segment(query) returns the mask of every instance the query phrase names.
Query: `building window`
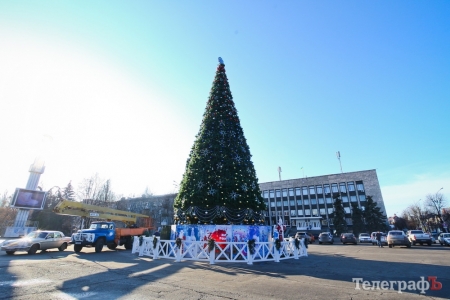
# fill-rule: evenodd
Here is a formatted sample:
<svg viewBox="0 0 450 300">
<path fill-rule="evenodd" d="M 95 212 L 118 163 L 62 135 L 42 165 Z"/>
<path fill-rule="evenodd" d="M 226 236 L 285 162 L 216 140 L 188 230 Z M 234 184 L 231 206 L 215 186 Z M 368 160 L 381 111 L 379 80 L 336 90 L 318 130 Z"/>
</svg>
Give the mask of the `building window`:
<svg viewBox="0 0 450 300">
<path fill-rule="evenodd" d="M 310 196 L 311 195 L 315 195 L 315 191 L 314 186 L 310 186 L 309 189 Z"/>
<path fill-rule="evenodd" d="M 324 185 L 324 188 L 325 194 L 330 194 L 330 189 L 329 185 Z"/>
<path fill-rule="evenodd" d="M 309 205 L 309 200 L 307 199 L 304 200 L 304 205 Z"/>
<path fill-rule="evenodd" d="M 307 187 L 303 187 L 302 190 L 303 195 L 306 196 L 308 195 Z"/>
<path fill-rule="evenodd" d="M 332 192 L 334 193 L 338 193 L 338 189 L 337 184 L 332 184 Z"/>
<path fill-rule="evenodd" d="M 364 186 L 362 182 L 361 183 L 357 183 L 357 188 L 358 192 L 364 192 L 365 190 L 364 191 Z"/>
<path fill-rule="evenodd" d="M 275 202 L 271 201 L 270 204 L 271 207 L 275 207 Z"/>
<path fill-rule="evenodd" d="M 366 201 L 366 199 L 365 195 L 359 195 L 360 202 Z"/>
<path fill-rule="evenodd" d="M 291 187 L 288 191 L 289 191 L 289 196 L 292 197 L 294 196 L 294 191 Z"/>
<path fill-rule="evenodd" d="M 299 188 L 295 188 L 295 192 L 296 196 L 301 196 L 301 189 Z"/>
<path fill-rule="evenodd" d="M 333 212 L 333 208 L 328 208 L 328 215 L 332 214 Z"/>
<path fill-rule="evenodd" d="M 291 207 L 295 206 L 295 201 L 294 200 L 290 200 L 289 202 L 290 206 L 293 206 Z"/>
<path fill-rule="evenodd" d="M 298 216 L 303 216 L 303 210 L 298 210 Z"/>
<path fill-rule="evenodd" d="M 341 183 L 340 185 L 340 189 L 341 193 L 346 193 L 347 192 L 346 189 L 345 183 Z"/>
<path fill-rule="evenodd" d="M 271 216 L 276 216 L 276 212 L 274 211 L 272 211 L 271 214 Z"/>
<path fill-rule="evenodd" d="M 277 207 L 281 207 L 281 201 L 277 201 L 277 203 L 276 201 Z"/>
<path fill-rule="evenodd" d="M 353 182 L 349 182 L 347 183 L 349 192 L 351 192 L 355 191 L 354 183 Z"/>
<path fill-rule="evenodd" d="M 357 202 L 357 200 L 356 196 L 352 195 L 354 196 L 350 196 L 350 201 L 353 202 Z"/>
<path fill-rule="evenodd" d="M 342 199 L 343 203 L 348 203 L 348 197 L 346 196 L 342 196 Z"/>
<path fill-rule="evenodd" d="M 302 200 L 297 200 L 297 205 L 300 206 L 302 205 Z"/>
<path fill-rule="evenodd" d="M 313 216 L 317 216 L 318 214 L 318 210 L 316 209 L 312 209 L 312 214 Z"/>
<path fill-rule="evenodd" d="M 282 216 L 282 211 L 278 211 L 277 214 L 278 216 Z"/>
<path fill-rule="evenodd" d="M 263 194 L 264 194 L 263 198 L 267 198 L 265 199 L 269 198 L 269 194 L 268 191 L 264 191 Z"/>
<path fill-rule="evenodd" d="M 320 208 L 320 213 L 321 215 L 325 215 L 326 213 L 324 208 L 322 208 L 321 210 Z"/>
<path fill-rule="evenodd" d="M 287 190 L 285 189 L 282 190 L 282 195 L 283 197 L 287 197 Z"/>
<path fill-rule="evenodd" d="M 275 191 L 271 190 L 269 191 L 270 197 L 270 198 L 274 198 L 274 192 Z"/>
<path fill-rule="evenodd" d="M 305 209 L 305 216 L 310 216 L 310 209 Z"/>
<path fill-rule="evenodd" d="M 276 196 L 277 198 L 281 197 L 281 195 L 280 190 L 275 190 Z"/>
<path fill-rule="evenodd" d="M 328 204 L 332 204 L 332 202 L 331 197 L 326 197 L 326 203 Z"/>
<path fill-rule="evenodd" d="M 350 214 L 350 208 L 348 207 L 344 207 L 345 212 L 346 214 Z"/>
<path fill-rule="evenodd" d="M 324 199 L 322 198 L 317 199 L 319 200 L 319 204 L 324 204 Z"/>
<path fill-rule="evenodd" d="M 284 211 L 284 216 L 289 216 L 289 211 Z"/>
<path fill-rule="evenodd" d="M 284 200 L 283 203 L 284 206 L 288 206 L 288 201 L 286 200 Z"/>
<path fill-rule="evenodd" d="M 317 194 L 322 194 L 323 193 L 322 186 L 316 186 Z"/>
<path fill-rule="evenodd" d="M 315 199 L 311 199 L 311 205 L 316 205 L 317 204 L 317 200 Z"/>
<path fill-rule="evenodd" d="M 290 212 L 291 216 L 295 217 L 296 215 L 296 211 L 295 210 L 291 210 Z"/>
</svg>

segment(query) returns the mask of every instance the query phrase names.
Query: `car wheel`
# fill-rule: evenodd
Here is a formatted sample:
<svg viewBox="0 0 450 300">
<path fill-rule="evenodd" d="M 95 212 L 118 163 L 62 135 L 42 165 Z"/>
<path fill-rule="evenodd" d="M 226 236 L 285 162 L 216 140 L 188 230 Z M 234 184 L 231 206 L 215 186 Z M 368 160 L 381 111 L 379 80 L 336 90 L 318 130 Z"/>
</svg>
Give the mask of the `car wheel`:
<svg viewBox="0 0 450 300">
<path fill-rule="evenodd" d="M 111 243 L 113 244 L 109 244 L 107 245 L 108 249 L 113 250 L 115 250 L 117 246 L 117 244 L 115 243 Z"/>
<path fill-rule="evenodd" d="M 67 243 L 63 243 L 58 249 L 60 251 L 64 251 L 67 247 Z"/>
<path fill-rule="evenodd" d="M 411 243 L 407 244 L 407 248 L 411 248 L 411 244 L 409 244 Z"/>
<path fill-rule="evenodd" d="M 6 254 L 8 255 L 12 255 L 16 252 L 14 251 L 6 251 Z"/>
<path fill-rule="evenodd" d="M 74 245 L 74 250 L 77 254 L 78 253 L 82 250 L 83 246 L 81 245 Z"/>
<path fill-rule="evenodd" d="M 416 242 L 414 242 L 411 244 L 415 246 L 416 244 Z"/>
<path fill-rule="evenodd" d="M 391 248 L 394 246 L 391 244 L 388 245 L 390 249 Z"/>
<path fill-rule="evenodd" d="M 433 244 L 430 242 L 428 242 L 427 245 L 430 246 Z"/>
<path fill-rule="evenodd" d="M 357 245 L 357 242 L 355 242 L 354 245 Z"/>
<path fill-rule="evenodd" d="M 319 244 L 321 244 L 323 243 L 319 241 Z"/>
<path fill-rule="evenodd" d="M 37 252 L 38 249 L 39 251 L 39 246 L 37 244 L 33 244 L 35 245 L 32 245 L 28 252 L 28 254 L 33 255 Z"/>
<path fill-rule="evenodd" d="M 125 244 L 125 249 L 130 250 L 132 249 L 133 245 L 133 241 L 131 237 L 129 238 L 128 238 Z"/>
<path fill-rule="evenodd" d="M 421 247 L 423 244 L 424 243 L 420 243 Z"/>
<path fill-rule="evenodd" d="M 96 243 L 95 246 L 95 251 L 96 253 L 100 253 L 102 251 L 104 244 L 104 240 L 103 238 L 99 238 Z"/>
</svg>

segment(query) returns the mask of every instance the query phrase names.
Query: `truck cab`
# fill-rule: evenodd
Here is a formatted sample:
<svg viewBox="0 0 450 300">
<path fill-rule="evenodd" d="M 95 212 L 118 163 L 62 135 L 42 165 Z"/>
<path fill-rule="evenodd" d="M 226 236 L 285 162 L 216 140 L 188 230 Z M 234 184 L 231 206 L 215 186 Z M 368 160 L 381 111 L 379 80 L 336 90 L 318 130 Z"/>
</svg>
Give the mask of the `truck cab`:
<svg viewBox="0 0 450 300">
<path fill-rule="evenodd" d="M 132 249 L 133 236 L 141 236 L 148 228 L 139 228 L 135 227 L 131 228 L 118 228 L 114 222 L 106 221 L 91 222 L 90 228 L 78 231 L 72 235 L 72 242 L 74 245 L 74 252 L 80 252 L 84 246 L 90 247 L 94 246 L 97 253 L 101 252 L 105 245 L 112 250 L 116 249 L 117 246 L 124 245 L 127 250 Z"/>
<path fill-rule="evenodd" d="M 115 233 L 116 225 L 112 222 L 101 221 L 99 222 L 93 222 L 88 229 L 81 230 L 76 233 L 72 234 L 72 243 L 74 244 L 74 248 L 75 252 L 80 252 L 83 247 L 87 246 L 89 247 L 94 246 L 97 253 L 102 251 L 104 245 L 107 245 L 109 249 L 114 249 L 118 246 L 115 242 Z"/>
</svg>

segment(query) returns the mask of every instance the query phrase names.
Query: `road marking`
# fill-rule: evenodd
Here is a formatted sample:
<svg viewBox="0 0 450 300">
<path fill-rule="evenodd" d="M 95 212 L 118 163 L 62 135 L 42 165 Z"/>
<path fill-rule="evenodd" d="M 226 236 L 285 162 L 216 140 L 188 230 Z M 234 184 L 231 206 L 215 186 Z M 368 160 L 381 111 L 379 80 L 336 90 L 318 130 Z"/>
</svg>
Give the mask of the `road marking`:
<svg viewBox="0 0 450 300">
<path fill-rule="evenodd" d="M 81 299 L 90 297 L 94 296 L 98 294 L 97 292 L 92 292 L 74 293 L 69 293 L 60 292 L 56 293 L 52 293 L 52 297 L 49 298 L 51 298 L 67 300 Z M 102 298 L 104 296 L 103 294 Z"/>
<path fill-rule="evenodd" d="M 5 286 L 20 287 L 24 286 L 35 285 L 40 284 L 53 282 L 51 280 L 45 279 L 32 279 L 30 280 L 23 280 L 13 281 L 15 280 L 8 281 L 4 281 L 0 282 L 0 286 Z"/>
</svg>

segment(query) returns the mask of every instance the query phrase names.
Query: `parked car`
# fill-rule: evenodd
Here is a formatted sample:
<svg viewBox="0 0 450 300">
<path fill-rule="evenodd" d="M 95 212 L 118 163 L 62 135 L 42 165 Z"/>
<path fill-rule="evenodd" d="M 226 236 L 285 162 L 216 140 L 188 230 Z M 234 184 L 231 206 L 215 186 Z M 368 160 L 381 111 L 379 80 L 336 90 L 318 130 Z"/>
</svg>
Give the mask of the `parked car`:
<svg viewBox="0 0 450 300">
<path fill-rule="evenodd" d="M 450 246 L 450 233 L 441 233 L 438 238 L 439 243 L 442 245 Z"/>
<path fill-rule="evenodd" d="M 369 243 L 373 242 L 371 240 L 370 234 L 366 233 L 361 233 L 358 238 L 360 244 L 361 243 Z"/>
<path fill-rule="evenodd" d="M 404 245 L 408 247 L 409 248 L 411 248 L 411 243 L 403 231 L 399 230 L 392 230 L 394 231 L 389 231 L 387 235 L 387 241 L 389 248 L 391 248 L 397 245 Z"/>
<path fill-rule="evenodd" d="M 377 245 L 377 241 L 376 236 L 377 232 L 372 232 L 371 235 L 371 239 L 372 245 Z M 381 239 L 381 244 L 384 245 L 388 245 L 387 242 L 386 237 L 386 233 L 380 233 L 382 234 Z"/>
<path fill-rule="evenodd" d="M 357 244 L 357 240 L 355 235 L 352 233 L 342 233 L 340 239 L 340 240 L 343 244 L 352 243 L 356 245 Z"/>
<path fill-rule="evenodd" d="M 304 238 L 308 240 L 308 243 L 311 243 L 311 238 L 309 234 L 305 232 L 298 232 L 295 234 L 295 238 L 302 239 L 300 238 Z"/>
<path fill-rule="evenodd" d="M 432 242 L 431 236 L 430 235 L 425 233 L 421 230 L 409 230 L 406 234 L 410 242 L 414 245 L 416 245 L 416 243 L 420 243 L 418 244 L 422 245 L 425 243 L 429 245 L 427 246 L 431 246 Z"/>
<path fill-rule="evenodd" d="M 17 251 L 26 251 L 30 254 L 35 254 L 38 250 L 45 251 L 49 249 L 57 249 L 60 251 L 64 251 L 67 247 L 71 240 L 71 238 L 65 236 L 62 232 L 58 231 L 34 231 L 23 237 L 24 238 L 9 240 L 2 243 L 1 250 L 6 252 L 8 255 L 12 255 Z"/>
<path fill-rule="evenodd" d="M 319 234 L 319 236 L 318 240 L 319 244 L 326 243 L 333 244 L 334 242 L 334 240 L 332 234 L 328 232 L 323 232 Z"/>
</svg>

